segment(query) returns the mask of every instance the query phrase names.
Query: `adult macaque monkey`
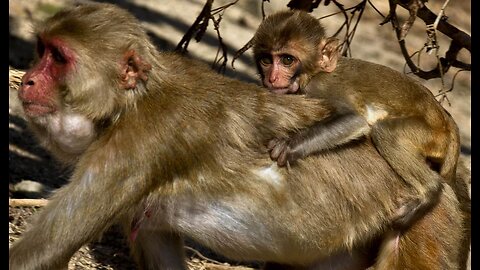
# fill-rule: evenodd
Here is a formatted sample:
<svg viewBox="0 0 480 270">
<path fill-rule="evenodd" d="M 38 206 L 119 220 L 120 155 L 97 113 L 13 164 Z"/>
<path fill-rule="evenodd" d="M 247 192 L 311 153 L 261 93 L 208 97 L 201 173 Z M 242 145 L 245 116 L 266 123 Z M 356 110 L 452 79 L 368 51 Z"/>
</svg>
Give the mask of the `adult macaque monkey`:
<svg viewBox="0 0 480 270">
<path fill-rule="evenodd" d="M 393 257 L 377 258 L 377 262 L 387 264 L 384 269 L 405 265 L 411 270 L 422 264 L 431 269 L 458 269 L 462 220 L 456 199 L 447 185 L 438 205 L 411 229 L 423 232 L 400 239 L 390 236 L 390 218 L 395 208 L 395 199 L 407 189 L 369 141 L 302 160 L 290 173 L 270 160 L 265 144 L 271 139 L 308 126 L 328 116 L 329 110 L 318 100 L 295 96 L 283 97 L 266 92 L 261 87 L 219 76 L 206 66 L 173 54 L 161 53 L 156 50 L 136 19 L 126 11 L 109 4 L 90 3 L 65 9 L 38 26 L 38 61 L 24 76 L 19 96 L 31 126 L 43 144 L 62 160 L 75 166 L 71 181 L 57 192 L 38 216 L 30 229 L 9 249 L 10 270 L 64 268 L 75 251 L 116 222 L 123 224 L 137 262 L 142 269 L 185 269 L 182 238 L 186 236 L 232 259 L 266 261 L 266 268 L 289 267 L 296 269 L 358 269 L 367 267 L 377 239 L 387 239 L 383 243 L 396 255 L 398 243 L 414 241 L 411 251 L 414 260 L 404 259 L 403 252 Z"/>
<path fill-rule="evenodd" d="M 453 183 L 460 148 L 458 128 L 452 118 L 436 100 L 428 89 L 404 75 L 387 67 L 355 59 L 341 57 L 338 50 L 338 39 L 325 37 L 325 31 L 317 19 L 303 11 L 282 11 L 267 17 L 258 28 L 253 41 L 253 50 L 259 72 L 264 86 L 274 93 L 287 94 L 304 93 L 308 96 L 325 100 L 336 109 L 327 119 L 319 122 L 311 128 L 292 135 L 289 139 L 281 138 L 270 141 L 271 156 L 281 166 L 320 151 L 336 147 L 366 136 L 370 136 L 379 152 L 403 179 L 417 193 L 409 193 L 410 197 L 403 198 L 400 203 L 401 206 L 394 217 L 395 223 L 401 227 L 406 227 L 436 203 L 444 180 Z"/>
</svg>

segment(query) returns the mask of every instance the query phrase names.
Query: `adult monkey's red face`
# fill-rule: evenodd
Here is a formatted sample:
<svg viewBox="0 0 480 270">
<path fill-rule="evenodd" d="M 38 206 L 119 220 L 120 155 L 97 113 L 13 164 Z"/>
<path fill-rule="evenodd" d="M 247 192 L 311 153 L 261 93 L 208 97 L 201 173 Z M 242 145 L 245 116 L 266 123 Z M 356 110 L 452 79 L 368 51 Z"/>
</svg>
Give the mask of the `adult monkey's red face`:
<svg viewBox="0 0 480 270">
<path fill-rule="evenodd" d="M 66 75 L 73 72 L 77 56 L 72 47 L 68 46 L 66 41 L 58 38 L 51 38 L 40 35 L 37 42 L 37 51 L 38 59 L 34 66 L 22 77 L 22 84 L 19 90 L 19 97 L 21 101 L 25 112 L 27 116 L 32 117 L 42 116 L 53 113 L 59 109 L 59 96 L 61 89 L 65 87 L 66 83 Z"/>
</svg>

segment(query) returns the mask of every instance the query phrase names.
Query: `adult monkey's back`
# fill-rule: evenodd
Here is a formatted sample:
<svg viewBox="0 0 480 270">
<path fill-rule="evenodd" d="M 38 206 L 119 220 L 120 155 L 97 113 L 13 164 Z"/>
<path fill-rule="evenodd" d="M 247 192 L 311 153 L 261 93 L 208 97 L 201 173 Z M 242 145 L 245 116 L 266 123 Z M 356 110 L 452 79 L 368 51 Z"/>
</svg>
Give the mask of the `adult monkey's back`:
<svg viewBox="0 0 480 270">
<path fill-rule="evenodd" d="M 68 9 L 57 14 L 38 29 L 38 61 L 24 77 L 19 96 L 32 128 L 42 142 L 60 159 L 75 166 L 70 183 L 60 190 L 38 216 L 33 226 L 10 250 L 10 269 L 56 269 L 64 267 L 74 252 L 98 235 L 114 222 L 122 222 L 129 237 L 136 260 L 143 269 L 184 269 L 181 236 L 186 235 L 230 258 L 271 262 L 271 268 L 281 264 L 317 268 L 332 265 L 344 270 L 345 264 L 355 265 L 367 263 L 363 252 L 373 239 L 388 231 L 388 221 L 394 209 L 394 198 L 405 188 L 368 141 L 300 161 L 291 173 L 271 162 L 264 145 L 272 138 L 306 126 L 327 116 L 329 112 L 318 100 L 270 95 L 257 86 L 225 78 L 198 64 L 176 55 L 158 53 L 136 20 L 127 12 L 109 4 L 88 4 Z M 447 186 L 438 206 L 410 230 L 415 233 L 419 256 L 432 258 L 434 263 L 453 269 L 458 255 L 455 249 L 459 245 L 461 220 L 456 200 Z M 435 243 L 435 252 L 428 249 Z"/>
</svg>

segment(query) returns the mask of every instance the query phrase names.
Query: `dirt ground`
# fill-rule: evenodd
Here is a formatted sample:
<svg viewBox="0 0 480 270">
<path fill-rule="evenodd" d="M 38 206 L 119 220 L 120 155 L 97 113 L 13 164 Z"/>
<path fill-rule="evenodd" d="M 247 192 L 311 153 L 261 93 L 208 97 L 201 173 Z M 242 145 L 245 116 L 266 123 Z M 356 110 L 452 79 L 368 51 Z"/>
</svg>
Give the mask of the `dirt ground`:
<svg viewBox="0 0 480 270">
<path fill-rule="evenodd" d="M 14 88 L 9 88 L 9 170 L 10 198 L 35 198 L 47 196 L 49 192 L 65 184 L 70 170 L 60 167 L 45 150 L 38 146 L 27 128 Z M 162 50 L 172 50 L 186 32 L 202 8 L 204 1 L 198 0 L 121 0 L 117 1 L 102 1 L 115 3 L 129 10 L 141 20 L 155 44 Z M 235 70 L 230 65 L 234 52 L 248 42 L 261 20 L 260 0 L 241 0 L 224 13 L 220 29 L 224 42 L 228 48 L 228 62 L 226 75 L 247 81 L 258 82 L 249 50 L 235 62 Z M 9 65 L 14 68 L 24 70 L 33 58 L 34 44 L 34 37 L 31 31 L 32 22 L 44 19 L 66 4 L 66 0 L 31 0 L 27 1 L 10 1 L 9 16 Z M 357 30 L 351 49 L 353 57 L 386 65 L 403 72 L 405 62 L 401 54 L 390 25 L 378 26 L 383 19 L 369 6 Z M 128 255 L 128 248 L 118 229 L 114 227 L 97 242 L 87 245 L 75 254 L 69 265 L 69 269 L 134 269 L 134 265 Z M 452 115 L 460 128 L 462 148 L 462 161 L 470 168 L 471 150 L 471 72 L 462 72 L 456 77 L 454 90 L 447 95 L 451 105 L 442 103 Z M 190 269 L 240 269 L 244 267 L 228 261 L 193 243 L 187 242 L 186 252 L 190 259 L 188 265 Z M 39 210 L 39 207 L 9 207 L 9 243 L 18 238 L 28 223 L 31 214 Z M 457 0 L 450 3 L 446 10 L 449 22 L 470 34 L 470 0 Z M 218 43 L 215 33 L 211 28 L 200 43 L 191 42 L 189 49 L 190 56 L 211 63 L 215 57 Z M 407 37 L 408 48 L 412 51 L 419 49 L 425 42 L 424 24 L 418 19 Z M 341 17 L 333 16 L 322 21 L 329 30 L 327 34 L 332 34 L 341 22 Z M 277 0 L 266 4 L 266 14 L 286 7 L 287 1 Z M 425 81 L 419 79 L 435 94 L 442 88 L 440 79 Z M 371 2 L 384 14 L 388 13 L 388 1 L 376 0 Z M 437 14 L 444 1 L 431 0 L 426 4 Z M 318 17 L 331 13 L 336 10 L 329 6 L 315 11 L 314 15 Z M 434 55 L 425 57 L 422 63 L 426 66 L 433 65 Z M 454 72 L 450 72 L 445 79 L 446 88 L 450 87 Z M 462 59 L 470 63 L 470 55 L 466 52 L 462 52 Z M 446 41 L 440 40 L 441 51 L 445 51 L 448 46 Z M 231 1 L 217 0 L 213 6 L 220 6 Z M 347 0 L 342 2 L 348 7 L 359 1 Z M 259 266 L 253 263 L 245 266 L 254 267 Z"/>
</svg>

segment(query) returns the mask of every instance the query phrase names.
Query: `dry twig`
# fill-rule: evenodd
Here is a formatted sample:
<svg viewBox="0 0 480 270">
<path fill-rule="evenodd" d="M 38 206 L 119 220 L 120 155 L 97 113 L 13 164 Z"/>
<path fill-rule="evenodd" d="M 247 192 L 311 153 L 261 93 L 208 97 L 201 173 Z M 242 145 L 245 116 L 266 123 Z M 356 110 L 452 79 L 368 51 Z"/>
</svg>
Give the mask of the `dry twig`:
<svg viewBox="0 0 480 270">
<path fill-rule="evenodd" d="M 466 70 L 471 70 L 471 65 L 462 62 L 456 59 L 459 52 L 462 48 L 464 48 L 471 52 L 471 45 L 470 36 L 446 22 L 446 19 L 443 15 L 448 0 L 447 0 L 443 6 L 441 11 L 438 17 L 425 6 L 418 9 L 417 16 L 421 18 L 427 25 L 427 29 L 428 39 L 425 46 L 428 50 L 434 49 L 438 51 L 438 44 L 436 40 L 436 36 L 435 31 L 438 30 L 452 39 L 449 49 L 445 55 L 445 57 L 438 56 L 438 64 L 434 69 L 426 71 L 421 69 L 413 63 L 407 50 L 405 42 L 402 38 L 402 29 L 399 30 L 396 15 L 392 21 L 392 25 L 396 32 L 401 51 L 405 59 L 407 64 L 414 74 L 423 79 L 442 78 L 444 73 L 448 71 L 451 66 L 457 67 Z M 406 6 L 400 2 L 399 5 L 407 9 L 409 8 Z"/>
<path fill-rule="evenodd" d="M 213 269 L 224 270 L 222 269 L 229 270 L 253 270 L 253 268 L 246 267 L 242 266 L 233 266 L 226 263 L 222 263 L 220 262 L 207 257 L 202 254 L 197 250 L 193 248 L 186 246 L 184 246 L 184 248 L 194 253 L 195 255 L 196 256 L 202 260 L 202 263 L 205 267 L 205 269 Z"/>
<path fill-rule="evenodd" d="M 190 41 L 194 35 L 197 42 L 202 38 L 207 28 L 209 19 L 210 19 L 212 6 L 214 0 L 207 0 L 202 10 L 194 22 L 185 34 L 177 45 L 175 51 L 183 53 L 186 53 Z"/>
<path fill-rule="evenodd" d="M 48 201 L 47 199 L 9 199 L 9 206 L 12 207 L 42 207 L 47 205 Z"/>
<path fill-rule="evenodd" d="M 239 1 L 237 0 L 222 6 L 216 8 L 212 8 L 213 2 L 215 0 L 207 0 L 202 10 L 192 25 L 187 32 L 182 38 L 176 47 L 175 51 L 182 53 L 186 53 L 189 51 L 187 49 L 191 39 L 194 38 L 198 42 L 202 39 L 208 27 L 209 21 L 212 20 L 217 36 L 219 43 L 219 47 L 215 59 L 212 64 L 212 68 L 217 70 L 220 73 L 224 73 L 226 69 L 226 64 L 228 60 L 227 55 L 227 46 L 223 43 L 223 39 L 219 29 L 223 14 L 229 7 L 234 5 Z M 222 56 L 219 57 L 220 51 L 222 52 Z M 214 17 L 218 14 L 218 18 Z"/>
<path fill-rule="evenodd" d="M 15 69 L 10 66 L 9 67 L 9 86 L 11 89 L 18 90 L 21 83 L 21 80 L 25 72 L 20 70 Z"/>
</svg>

